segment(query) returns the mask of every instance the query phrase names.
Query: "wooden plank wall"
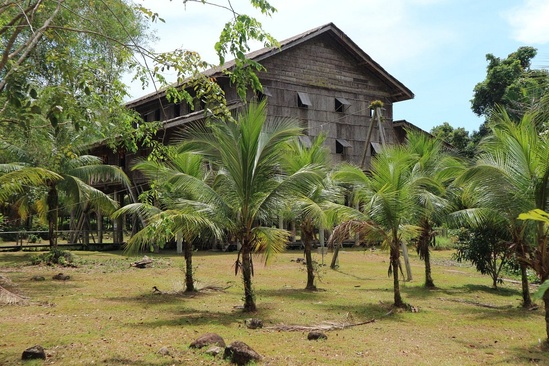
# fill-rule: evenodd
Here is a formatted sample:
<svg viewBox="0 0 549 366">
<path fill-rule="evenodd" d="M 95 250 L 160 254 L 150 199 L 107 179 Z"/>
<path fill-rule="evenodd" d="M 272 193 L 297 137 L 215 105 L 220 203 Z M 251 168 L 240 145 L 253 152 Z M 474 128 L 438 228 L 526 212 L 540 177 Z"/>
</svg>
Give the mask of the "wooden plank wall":
<svg viewBox="0 0 549 366">
<path fill-rule="evenodd" d="M 368 128 L 371 120 L 369 106 L 372 100 L 382 100 L 385 104 L 385 134 L 388 144 L 395 141 L 394 133 L 389 122 L 392 121 L 392 107 L 388 87 L 365 67 L 358 66 L 356 59 L 352 58 L 335 42 L 328 36 L 316 38 L 265 60 L 263 64 L 268 71 L 259 77 L 272 94 L 269 98 L 269 114 L 273 116 L 298 118 L 306 129 L 306 133 L 313 137 L 323 132 L 328 136 L 326 143 L 330 148 L 334 162 L 349 161 L 359 165 L 363 152 Z M 306 108 L 298 107 L 298 92 L 308 93 L 313 106 Z M 336 139 L 346 139 L 353 147 L 345 149 L 343 154 L 336 154 Z M 335 110 L 335 97 L 342 97 L 351 103 L 341 113 Z M 379 131 L 375 128 L 371 141 L 380 142 Z"/>
</svg>

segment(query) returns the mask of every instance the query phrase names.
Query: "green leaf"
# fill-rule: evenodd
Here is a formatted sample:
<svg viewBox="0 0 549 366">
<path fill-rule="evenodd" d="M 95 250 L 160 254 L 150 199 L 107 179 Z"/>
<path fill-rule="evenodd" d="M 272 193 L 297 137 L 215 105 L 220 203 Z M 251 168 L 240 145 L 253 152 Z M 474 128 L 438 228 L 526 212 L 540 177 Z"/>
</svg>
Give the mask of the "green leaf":
<svg viewBox="0 0 549 366">
<path fill-rule="evenodd" d="M 547 224 L 549 224 L 549 213 L 539 209 L 535 209 L 526 213 L 522 213 L 517 217 L 521 220 L 530 220 L 541 221 Z"/>
<path fill-rule="evenodd" d="M 549 287 L 549 281 L 544 281 L 540 286 L 536 292 L 532 295 L 533 299 L 537 300 L 541 300 L 548 289 Z"/>
</svg>

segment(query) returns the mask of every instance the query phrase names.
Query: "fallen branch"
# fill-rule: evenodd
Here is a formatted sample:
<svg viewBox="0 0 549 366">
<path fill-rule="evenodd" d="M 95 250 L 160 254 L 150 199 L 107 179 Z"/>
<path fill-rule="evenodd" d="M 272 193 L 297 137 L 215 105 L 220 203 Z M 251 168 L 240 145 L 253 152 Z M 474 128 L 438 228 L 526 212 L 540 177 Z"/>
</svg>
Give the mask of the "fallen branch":
<svg viewBox="0 0 549 366">
<path fill-rule="evenodd" d="M 469 300 L 457 299 L 452 299 L 438 298 L 439 300 L 444 301 L 449 301 L 474 305 L 476 306 L 488 308 L 493 309 L 507 309 L 512 308 L 512 305 L 497 306 L 495 305 L 481 303 Z"/>
<path fill-rule="evenodd" d="M 326 322 L 322 324 L 312 326 L 290 325 L 280 324 L 275 326 L 264 328 L 265 329 L 279 331 L 325 331 L 338 330 L 345 329 L 353 327 L 372 323 L 376 321 L 376 319 L 372 319 L 364 322 L 354 323 L 344 323 Z"/>
<path fill-rule="evenodd" d="M 142 268 L 146 268 L 149 265 L 153 263 L 153 260 L 147 256 L 144 256 L 142 260 L 138 261 L 136 261 L 130 264 L 130 267 Z"/>
</svg>

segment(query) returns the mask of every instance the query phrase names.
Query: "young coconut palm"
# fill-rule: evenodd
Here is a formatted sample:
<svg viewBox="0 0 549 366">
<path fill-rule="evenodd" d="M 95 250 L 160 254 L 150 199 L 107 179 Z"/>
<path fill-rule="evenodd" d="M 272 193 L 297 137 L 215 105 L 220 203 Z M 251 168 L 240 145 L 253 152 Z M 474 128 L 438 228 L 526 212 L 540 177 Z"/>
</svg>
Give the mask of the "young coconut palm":
<svg viewBox="0 0 549 366">
<path fill-rule="evenodd" d="M 517 219 L 519 214 L 535 209 L 547 210 L 549 202 L 548 196 L 549 188 L 549 140 L 546 135 L 539 134 L 530 114 L 526 114 L 519 123 L 512 122 L 505 111 L 501 110 L 495 115 L 496 119 L 492 129 L 492 134 L 483 139 L 479 147 L 480 154 L 474 166 L 465 172 L 460 179 L 461 184 L 470 185 L 477 191 L 484 193 L 479 196 L 479 202 L 475 209 L 469 209 L 453 215 L 468 216 L 471 220 L 482 221 L 482 216 L 491 211 L 497 211 L 499 216 L 505 218 L 509 235 L 521 268 L 523 305 L 528 308 L 532 305 L 528 284 L 527 269 L 532 249 L 539 245 L 539 238 L 543 236 L 534 229 L 529 228 L 530 224 Z M 532 237 L 536 238 L 535 242 L 529 242 Z"/>
<path fill-rule="evenodd" d="M 286 203 L 298 194 L 308 192 L 311 186 L 319 182 L 321 177 L 316 168 L 307 166 L 289 175 L 282 171 L 281 164 L 286 145 L 289 140 L 301 134 L 301 129 L 296 121 L 289 119 L 280 119 L 266 120 L 265 102 L 258 104 L 250 104 L 245 112 L 235 117 L 235 122 L 211 121 L 205 125 L 195 125 L 184 132 L 184 139 L 179 151 L 191 151 L 202 154 L 216 173 L 211 189 L 204 184 L 201 201 L 212 204 L 235 222 L 231 232 L 241 246 L 235 265 L 235 273 L 242 272 L 244 288 L 244 311 L 250 312 L 256 310 L 255 297 L 252 288 L 252 278 L 253 272 L 252 253 L 258 252 L 264 253 L 266 262 L 272 254 L 284 249 L 288 238 L 288 231 L 263 225 L 272 220 L 277 213 L 281 211 Z"/>
<path fill-rule="evenodd" d="M 347 222 L 337 226 L 330 240 L 339 242 L 352 233 L 359 233 L 363 238 L 381 242 L 390 250 L 390 260 L 388 274 L 393 276 L 394 302 L 394 307 L 406 307 L 400 293 L 399 278 L 401 241 L 418 234 L 419 228 L 411 224 L 415 212 L 418 208 L 416 199 L 417 195 L 417 190 L 413 180 L 412 167 L 415 161 L 408 151 L 400 145 L 386 148 L 372 160 L 372 169 L 370 174 L 364 173 L 360 168 L 352 166 L 344 166 L 335 174 L 336 180 L 353 185 L 356 198 L 361 205 L 363 214 L 361 219 Z"/>
<path fill-rule="evenodd" d="M 414 183 L 417 187 L 416 203 L 421 209 L 416 211 L 415 220 L 421 230 L 416 242 L 416 249 L 419 256 L 425 263 L 425 287 L 430 288 L 435 287 L 431 272 L 430 257 L 430 248 L 435 242 L 435 235 L 434 226 L 441 223 L 441 219 L 450 211 L 450 205 L 446 199 L 446 190 L 459 174 L 465 169 L 465 165 L 458 159 L 450 155 L 444 148 L 442 141 L 433 138 L 423 133 L 408 131 L 405 149 L 409 151 L 415 162 L 411 167 Z"/>
<path fill-rule="evenodd" d="M 315 270 L 312 258 L 312 242 L 315 236 L 315 228 L 332 228 L 339 215 L 349 214 L 350 208 L 338 203 L 343 201 L 343 191 L 331 180 L 330 173 L 331 166 L 329 150 L 323 144 L 326 138 L 324 134 L 314 139 L 310 147 L 303 145 L 298 139 L 294 139 L 289 142 L 283 165 L 284 169 L 287 173 L 292 174 L 307 166 L 317 166 L 325 178 L 317 185 L 311 186 L 309 191 L 289 203 L 293 219 L 299 223 L 307 269 L 307 290 L 316 290 L 315 279 Z"/>
<path fill-rule="evenodd" d="M 209 176 L 201 156 L 189 153 L 172 154 L 168 156 L 167 160 L 158 162 L 152 161 L 142 161 L 136 164 L 132 169 L 141 171 L 154 186 L 156 206 L 143 203 L 130 204 L 118 210 L 113 216 L 117 217 L 128 213 L 141 215 L 147 225 L 129 240 L 125 249 L 131 254 L 159 243 L 164 243 L 174 238 L 178 240 L 178 253 L 179 251 L 179 239 L 182 240 L 185 263 L 185 292 L 195 292 L 192 263 L 193 241 L 206 231 L 212 232 L 215 236 L 220 237 L 221 218 L 214 207 L 200 201 L 201 194 L 185 188 L 192 185 L 187 182 L 197 181 L 201 185 L 208 180 Z"/>
</svg>

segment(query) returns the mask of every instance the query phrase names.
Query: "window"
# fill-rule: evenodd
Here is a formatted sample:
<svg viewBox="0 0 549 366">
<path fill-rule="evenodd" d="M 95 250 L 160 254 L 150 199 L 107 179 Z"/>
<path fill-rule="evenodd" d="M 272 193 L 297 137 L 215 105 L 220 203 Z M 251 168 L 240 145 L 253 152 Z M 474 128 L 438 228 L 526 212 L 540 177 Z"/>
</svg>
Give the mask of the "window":
<svg viewBox="0 0 549 366">
<path fill-rule="evenodd" d="M 303 136 L 298 136 L 298 138 L 302 146 L 306 148 L 311 148 L 312 144 L 310 137 L 306 135 L 301 135 Z"/>
<path fill-rule="evenodd" d="M 303 108 L 307 108 L 312 105 L 308 94 L 303 92 L 299 92 L 297 93 L 298 97 L 298 107 Z"/>
<path fill-rule="evenodd" d="M 262 101 L 268 97 L 272 97 L 272 93 L 270 91 L 267 87 L 263 86 L 262 91 L 258 91 L 257 93 L 257 97 L 258 101 Z"/>
<path fill-rule="evenodd" d="M 380 143 L 376 142 L 371 142 L 371 156 L 375 156 L 379 153 L 380 153 L 382 149 L 382 145 Z"/>
<path fill-rule="evenodd" d="M 338 154 L 343 154 L 346 148 L 351 148 L 352 146 L 347 140 L 343 139 L 336 139 L 336 153 Z"/>
<path fill-rule="evenodd" d="M 177 117 L 181 116 L 181 111 L 182 107 L 180 103 L 176 104 L 174 104 L 174 117 Z"/>
<path fill-rule="evenodd" d="M 346 106 L 351 105 L 351 103 L 349 101 L 342 97 L 336 97 L 335 100 L 335 111 L 340 113 L 344 113 L 345 107 Z"/>
</svg>

